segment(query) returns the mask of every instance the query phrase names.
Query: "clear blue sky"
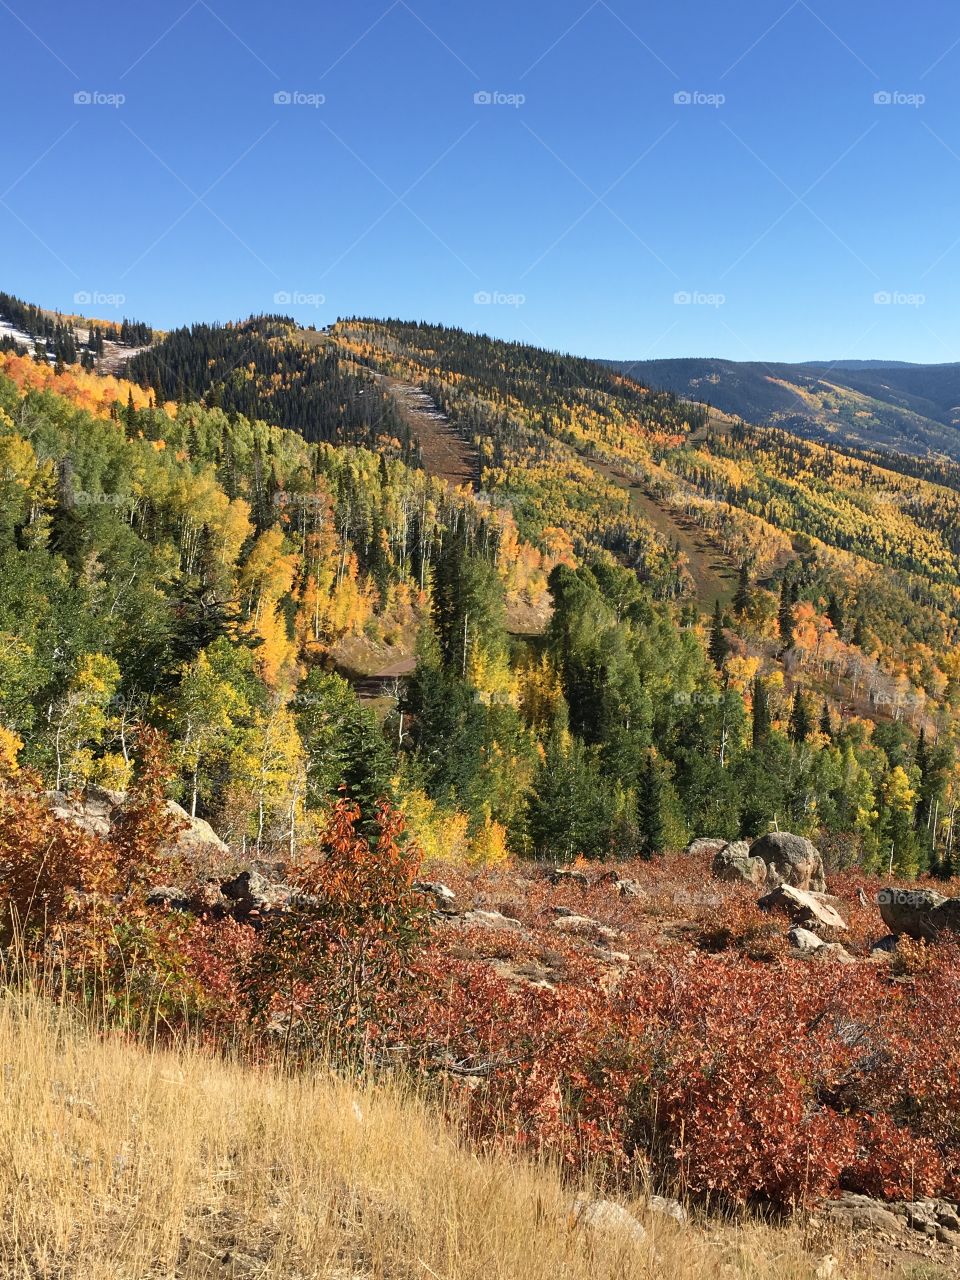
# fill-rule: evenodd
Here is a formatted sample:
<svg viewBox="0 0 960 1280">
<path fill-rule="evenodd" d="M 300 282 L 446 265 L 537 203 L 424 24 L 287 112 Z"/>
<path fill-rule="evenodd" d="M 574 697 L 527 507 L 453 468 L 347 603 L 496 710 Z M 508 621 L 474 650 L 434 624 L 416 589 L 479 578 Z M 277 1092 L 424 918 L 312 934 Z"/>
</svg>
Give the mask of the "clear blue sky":
<svg viewBox="0 0 960 1280">
<path fill-rule="evenodd" d="M 932 361 L 960 359 L 960 10 L 954 0 L 850 0 L 842 5 L 794 0 L 686 1 L 641 5 L 620 0 L 492 0 L 476 5 L 437 0 L 357 0 L 346 4 L 237 0 L 38 5 L 0 0 L 4 166 L 0 186 L 0 288 L 67 311 L 83 293 L 95 296 L 87 311 L 111 316 L 121 311 L 163 327 L 198 319 L 226 319 L 279 307 L 320 326 L 345 313 L 432 319 L 586 354 L 636 358 L 699 355 L 786 360 L 869 356 Z"/>
</svg>

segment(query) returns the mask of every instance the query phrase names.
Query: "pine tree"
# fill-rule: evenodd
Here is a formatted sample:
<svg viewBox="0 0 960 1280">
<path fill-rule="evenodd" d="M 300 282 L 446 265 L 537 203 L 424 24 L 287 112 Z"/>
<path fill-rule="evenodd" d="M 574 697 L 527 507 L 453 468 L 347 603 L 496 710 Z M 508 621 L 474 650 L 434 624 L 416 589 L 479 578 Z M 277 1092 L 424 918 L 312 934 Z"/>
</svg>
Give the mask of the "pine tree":
<svg viewBox="0 0 960 1280">
<path fill-rule="evenodd" d="M 792 741 L 799 744 L 807 740 L 812 730 L 812 723 L 807 702 L 802 690 L 798 688 L 795 692 L 789 722 L 789 735 Z"/>
<path fill-rule="evenodd" d="M 719 670 L 722 666 L 724 661 L 730 651 L 730 646 L 725 634 L 723 614 L 719 600 L 716 600 L 714 608 L 708 649 L 710 657 Z"/>
<path fill-rule="evenodd" d="M 827 738 L 832 740 L 833 736 L 833 728 L 832 717 L 829 704 L 825 701 L 822 711 L 820 721 L 820 732 Z"/>
<path fill-rule="evenodd" d="M 738 585 L 732 604 L 734 612 L 738 617 L 742 617 L 750 607 L 751 598 L 749 572 L 746 562 L 740 565 Z"/>
<path fill-rule="evenodd" d="M 648 754 L 638 779 L 636 804 L 638 832 L 643 856 L 647 858 L 663 852 L 665 845 L 664 790 L 663 780 L 652 754 Z"/>
</svg>

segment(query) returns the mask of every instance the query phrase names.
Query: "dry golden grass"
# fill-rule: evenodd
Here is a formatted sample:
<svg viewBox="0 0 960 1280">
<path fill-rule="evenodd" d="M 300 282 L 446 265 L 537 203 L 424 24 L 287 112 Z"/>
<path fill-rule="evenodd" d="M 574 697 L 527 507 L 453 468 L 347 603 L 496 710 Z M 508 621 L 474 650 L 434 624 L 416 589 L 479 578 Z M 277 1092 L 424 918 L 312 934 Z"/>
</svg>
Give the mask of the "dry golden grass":
<svg viewBox="0 0 960 1280">
<path fill-rule="evenodd" d="M 215 1060 L 194 1050 L 160 1051 L 97 1035 L 33 996 L 0 996 L 0 1061 L 3 1101 L 0 1113 L 0 1275 L 25 1280 L 152 1280 L 156 1278 L 244 1277 L 281 1278 L 432 1277 L 447 1280 L 653 1280 L 800 1280 L 811 1280 L 822 1248 L 808 1251 L 801 1227 L 681 1226 L 633 1206 L 649 1230 L 643 1245 L 594 1235 L 570 1223 L 571 1194 L 552 1171 L 519 1160 L 478 1156 L 467 1150 L 421 1101 L 388 1084 L 354 1085 L 323 1071 L 292 1077 Z M 881 1274 L 841 1262 L 835 1280 Z"/>
</svg>

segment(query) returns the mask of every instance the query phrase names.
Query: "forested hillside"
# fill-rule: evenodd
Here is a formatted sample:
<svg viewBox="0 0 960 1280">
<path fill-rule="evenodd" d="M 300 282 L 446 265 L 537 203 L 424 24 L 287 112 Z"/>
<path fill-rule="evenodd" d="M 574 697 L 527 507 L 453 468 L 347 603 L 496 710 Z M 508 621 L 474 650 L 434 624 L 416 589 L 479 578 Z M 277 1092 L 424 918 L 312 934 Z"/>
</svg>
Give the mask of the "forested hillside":
<svg viewBox="0 0 960 1280">
<path fill-rule="evenodd" d="M 0 626 L 4 639 L 2 710 L 7 768 L 30 766 L 63 791 L 94 783 L 123 789 L 133 768 L 135 730 L 142 722 L 163 730 L 172 744 L 173 793 L 235 843 L 291 851 L 322 826 L 341 785 L 370 818 L 380 795 L 392 795 L 424 847 L 492 861 L 510 852 L 552 858 L 651 855 L 701 833 L 756 836 L 774 824 L 823 838 L 838 863 L 950 872 L 954 855 L 957 603 L 955 473 L 937 466 L 921 479 L 771 431 L 712 428 L 703 413 L 594 364 L 428 326 L 348 320 L 309 342 L 281 317 L 237 325 L 177 331 L 132 364 L 141 386 L 8 354 L 2 357 L 4 482 Z M 454 491 L 418 468 L 418 442 L 404 435 L 382 373 L 425 388 L 482 457 L 479 491 Z M 693 522 L 740 578 L 733 600 L 705 616 L 668 522 Z M 336 667 L 350 642 L 417 654 L 416 670 L 376 703 L 360 702 Z M 520 608 L 552 603 L 552 618 L 542 636 L 512 636 L 508 619 Z M 645 509 L 631 501 L 631 485 L 649 497 Z"/>
</svg>

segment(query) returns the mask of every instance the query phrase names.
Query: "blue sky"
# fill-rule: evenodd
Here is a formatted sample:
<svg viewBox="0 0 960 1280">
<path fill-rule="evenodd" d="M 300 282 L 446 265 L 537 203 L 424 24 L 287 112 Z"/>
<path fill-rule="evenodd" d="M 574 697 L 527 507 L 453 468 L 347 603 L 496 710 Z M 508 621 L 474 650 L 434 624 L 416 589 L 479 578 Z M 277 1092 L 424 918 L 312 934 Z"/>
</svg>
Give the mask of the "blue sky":
<svg viewBox="0 0 960 1280">
<path fill-rule="evenodd" d="M 724 6 L 699 0 L 644 6 L 620 0 L 497 0 L 481 5 L 421 0 L 357 0 L 350 4 L 195 0 L 38 6 L 0 0 L 4 164 L 0 181 L 0 287 L 49 306 L 146 319 L 160 326 L 281 309 L 318 326 L 350 313 L 425 318 L 585 354 L 627 358 L 709 355 L 765 360 L 864 357 L 938 361 L 960 359 L 960 8 L 945 0 L 907 6 L 864 1 L 748 0 Z"/>
</svg>

